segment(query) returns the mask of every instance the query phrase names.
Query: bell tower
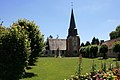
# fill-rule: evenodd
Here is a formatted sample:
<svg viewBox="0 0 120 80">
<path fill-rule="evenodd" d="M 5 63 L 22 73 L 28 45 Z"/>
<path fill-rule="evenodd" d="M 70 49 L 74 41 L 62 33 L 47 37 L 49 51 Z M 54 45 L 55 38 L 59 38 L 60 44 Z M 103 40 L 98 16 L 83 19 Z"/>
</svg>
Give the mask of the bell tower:
<svg viewBox="0 0 120 80">
<path fill-rule="evenodd" d="M 71 14 L 70 23 L 68 31 L 67 42 L 67 47 L 66 45 L 67 49 L 67 53 L 66 56 L 73 56 L 76 57 L 74 56 L 79 56 L 80 40 L 80 36 L 79 38 L 76 26 L 74 16 L 73 8 L 72 7 Z"/>
</svg>

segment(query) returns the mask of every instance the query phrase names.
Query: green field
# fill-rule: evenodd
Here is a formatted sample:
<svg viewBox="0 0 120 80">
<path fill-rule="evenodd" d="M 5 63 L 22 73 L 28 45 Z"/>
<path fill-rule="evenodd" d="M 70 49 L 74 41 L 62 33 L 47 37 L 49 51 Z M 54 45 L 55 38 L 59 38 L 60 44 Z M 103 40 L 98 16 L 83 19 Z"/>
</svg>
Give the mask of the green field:
<svg viewBox="0 0 120 80">
<path fill-rule="evenodd" d="M 79 58 L 73 58 L 75 57 L 71 58 L 72 57 L 68 58 L 50 58 L 46 57 L 48 58 L 38 58 L 36 65 L 37 66 L 32 66 L 32 69 L 29 69 L 27 72 L 35 74 L 35 76 L 30 77 L 32 78 L 25 78 L 20 80 L 62 80 L 70 78 L 70 76 L 76 74 L 74 73 L 78 70 L 78 66 Z M 82 70 L 82 74 L 85 74 L 86 72 L 90 72 L 91 70 L 92 61 L 94 60 L 95 64 L 96 62 L 97 68 L 100 68 L 101 62 L 102 61 L 104 62 L 105 60 L 99 60 L 98 58 L 94 59 L 83 58 L 82 61 L 82 65 L 83 69 Z M 108 59 L 106 60 L 108 64 L 109 64 L 111 60 L 113 62 L 113 59 Z M 115 60 L 114 62 L 115 63 Z"/>
</svg>

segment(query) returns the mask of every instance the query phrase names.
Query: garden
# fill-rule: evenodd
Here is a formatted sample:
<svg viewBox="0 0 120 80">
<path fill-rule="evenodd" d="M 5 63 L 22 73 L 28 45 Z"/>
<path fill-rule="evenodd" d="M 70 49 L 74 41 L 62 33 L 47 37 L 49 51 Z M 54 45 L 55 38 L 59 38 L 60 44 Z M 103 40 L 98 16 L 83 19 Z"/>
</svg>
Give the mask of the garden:
<svg viewBox="0 0 120 80">
<path fill-rule="evenodd" d="M 79 80 L 78 78 L 78 77 L 82 78 L 80 80 L 83 80 L 92 78 L 93 76 L 94 79 L 92 80 L 97 80 L 94 78 L 95 76 L 96 78 L 99 74 L 99 77 L 103 77 L 107 76 L 107 78 L 111 77 L 112 74 L 112 78 L 116 78 L 115 73 L 117 76 L 117 71 L 115 70 L 118 70 L 119 64 L 118 66 L 119 62 L 114 58 L 110 58 L 105 60 L 102 60 L 98 58 L 82 58 L 82 60 L 81 69 L 79 66 L 79 58 L 77 57 L 61 58 L 57 58 L 43 57 L 45 58 L 41 57 L 43 58 L 38 58 L 38 59 L 35 66 L 31 66 L 31 69 L 28 69 L 27 72 L 30 73 L 34 74 L 35 75 L 28 77 L 20 79 L 23 80 Z M 91 76 L 91 72 L 92 73 L 94 73 L 94 75 L 94 76 L 93 75 L 93 74 Z M 79 67 L 81 71 L 80 72 L 79 74 Z M 106 68 L 106 73 L 104 72 L 105 70 Z M 113 71 L 114 73 L 111 72 Z M 115 79 L 110 79 L 113 80 Z M 117 68 L 116 66 L 117 64 Z M 101 80 L 103 80 L 102 78 Z"/>
<path fill-rule="evenodd" d="M 79 69 L 78 67 L 78 72 L 74 75 L 72 75 L 70 79 L 66 79 L 69 80 L 120 80 L 120 68 L 119 61 L 108 59 L 110 60 L 101 60 L 101 62 L 97 64 L 96 60 L 92 59 L 94 60 L 91 62 L 92 65 L 88 67 L 91 67 L 91 70 L 84 74 L 82 74 L 82 70 L 84 72 L 82 67 L 82 63 L 80 60 Z"/>
</svg>

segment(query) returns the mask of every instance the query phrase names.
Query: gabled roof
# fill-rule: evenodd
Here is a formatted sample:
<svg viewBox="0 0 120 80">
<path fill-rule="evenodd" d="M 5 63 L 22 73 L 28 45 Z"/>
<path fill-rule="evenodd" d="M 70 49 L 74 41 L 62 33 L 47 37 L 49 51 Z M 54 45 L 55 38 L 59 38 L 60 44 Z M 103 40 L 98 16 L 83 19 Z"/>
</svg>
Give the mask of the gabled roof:
<svg viewBox="0 0 120 80">
<path fill-rule="evenodd" d="M 66 39 L 48 39 L 49 49 L 52 50 L 66 50 Z"/>
<path fill-rule="evenodd" d="M 103 43 L 101 44 L 106 44 L 108 47 L 108 49 L 112 49 L 114 43 L 118 41 L 120 41 L 120 38 L 115 38 L 117 39 L 114 39 L 106 41 Z"/>
</svg>

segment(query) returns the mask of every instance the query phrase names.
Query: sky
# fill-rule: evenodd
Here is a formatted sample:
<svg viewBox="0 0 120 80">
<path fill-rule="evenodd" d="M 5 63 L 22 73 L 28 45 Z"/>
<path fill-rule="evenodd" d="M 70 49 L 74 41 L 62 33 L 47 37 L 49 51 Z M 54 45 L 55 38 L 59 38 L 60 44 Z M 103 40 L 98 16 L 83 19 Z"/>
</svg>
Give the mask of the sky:
<svg viewBox="0 0 120 80">
<path fill-rule="evenodd" d="M 3 21 L 4 21 L 3 25 L 7 27 L 11 27 L 9 26 L 14 22 L 18 21 L 18 19 L 27 19 L 31 21 L 33 21 L 38 25 L 40 30 L 44 36 L 46 38 L 50 36 L 51 34 L 55 39 L 57 36 L 58 35 L 60 39 L 66 39 L 68 34 L 68 30 L 70 22 L 71 10 L 72 9 L 71 2 L 73 2 L 74 15 L 76 24 L 76 28 L 78 29 L 78 33 L 80 37 L 81 42 L 91 41 L 93 37 L 95 37 L 101 40 L 109 40 L 109 34 L 110 32 L 115 30 L 115 29 L 120 23 L 120 0 L 0 0 L 0 22 Z"/>
</svg>

